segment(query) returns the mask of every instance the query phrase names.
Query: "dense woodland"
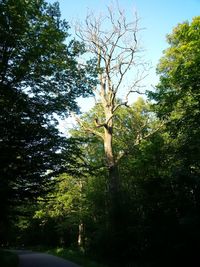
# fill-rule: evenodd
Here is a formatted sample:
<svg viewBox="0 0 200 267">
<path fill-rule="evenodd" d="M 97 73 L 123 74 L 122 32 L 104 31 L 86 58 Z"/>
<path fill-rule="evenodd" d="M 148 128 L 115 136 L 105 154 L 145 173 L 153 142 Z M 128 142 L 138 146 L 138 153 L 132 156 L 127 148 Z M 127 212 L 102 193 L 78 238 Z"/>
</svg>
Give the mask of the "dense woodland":
<svg viewBox="0 0 200 267">
<path fill-rule="evenodd" d="M 159 82 L 155 88 L 142 88 L 142 81 L 148 73 L 148 65 L 145 61 L 138 39 L 140 33 L 137 16 L 131 23 L 127 21 L 126 14 L 119 9 L 108 9 L 104 19 L 89 14 L 85 21 L 76 24 L 76 37 L 69 35 L 69 23 L 61 19 L 58 3 L 50 4 L 42 0 L 0 0 L 0 205 L 0 244 L 4 247 L 31 247 L 35 246 L 76 248 L 86 255 L 90 255 L 108 266 L 185 266 L 192 266 L 198 258 L 200 246 L 200 63 L 200 17 L 196 17 L 190 22 L 180 22 L 167 37 L 168 47 L 163 53 L 157 68 Z M 88 112 L 81 115 L 76 101 L 79 96 L 85 97 L 94 96 L 97 104 Z M 77 125 L 64 135 L 59 132 L 58 118 L 66 119 L 72 113 Z M 138 95 L 137 100 L 130 104 L 131 94 Z M 105 18 L 107 27 L 105 31 Z"/>
</svg>

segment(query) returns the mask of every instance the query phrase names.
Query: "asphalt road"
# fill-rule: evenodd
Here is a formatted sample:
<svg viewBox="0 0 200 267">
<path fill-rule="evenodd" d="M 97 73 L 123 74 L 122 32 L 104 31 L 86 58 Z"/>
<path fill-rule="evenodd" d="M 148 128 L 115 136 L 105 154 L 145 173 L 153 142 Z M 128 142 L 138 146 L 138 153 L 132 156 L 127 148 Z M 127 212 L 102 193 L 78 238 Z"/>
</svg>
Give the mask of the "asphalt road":
<svg viewBox="0 0 200 267">
<path fill-rule="evenodd" d="M 80 267 L 80 266 L 76 264 L 66 260 L 62 259 L 58 257 L 43 253 L 41 253 L 25 250 L 15 250 L 14 252 L 18 254 L 19 258 L 19 267 Z"/>
</svg>

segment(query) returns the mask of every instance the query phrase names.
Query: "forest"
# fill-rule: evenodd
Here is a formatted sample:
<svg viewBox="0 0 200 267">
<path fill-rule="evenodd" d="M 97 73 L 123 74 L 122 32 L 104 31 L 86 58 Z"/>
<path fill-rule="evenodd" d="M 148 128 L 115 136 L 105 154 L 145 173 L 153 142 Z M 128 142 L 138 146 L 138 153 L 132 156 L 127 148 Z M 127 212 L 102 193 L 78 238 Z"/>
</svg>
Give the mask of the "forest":
<svg viewBox="0 0 200 267">
<path fill-rule="evenodd" d="M 158 84 L 154 87 L 143 88 L 143 81 L 148 74 L 149 64 L 145 59 L 139 41 L 140 31 L 139 20 L 136 14 L 132 21 L 128 21 L 125 13 L 119 8 L 113 9 L 108 7 L 106 16 L 98 17 L 90 12 L 83 22 L 77 22 L 75 26 L 76 37 L 69 34 L 70 24 L 62 18 L 58 2 L 50 4 L 44 0 L 0 0 L 0 207 L 0 247 L 6 248 L 60 249 L 72 251 L 96 261 L 101 266 L 137 267 L 198 266 L 200 245 L 200 49 L 200 16 L 176 25 L 167 36 L 167 47 L 157 65 Z M 81 113 L 76 100 L 80 97 L 95 97 L 95 105 L 87 112 Z M 70 116 L 74 119 L 74 127 L 66 129 L 64 134 L 60 131 L 59 120 L 67 121 Z M 130 102 L 132 94 L 135 100 Z M 93 266 L 88 264 L 82 266 Z"/>
</svg>

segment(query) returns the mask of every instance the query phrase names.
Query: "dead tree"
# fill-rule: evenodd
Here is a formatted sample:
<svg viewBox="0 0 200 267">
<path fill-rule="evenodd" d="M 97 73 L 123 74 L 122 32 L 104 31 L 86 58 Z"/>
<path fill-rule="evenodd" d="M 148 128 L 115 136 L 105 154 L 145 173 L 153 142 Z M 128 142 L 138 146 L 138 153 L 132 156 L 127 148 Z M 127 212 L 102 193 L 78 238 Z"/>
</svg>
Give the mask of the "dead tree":
<svg viewBox="0 0 200 267">
<path fill-rule="evenodd" d="M 103 108 L 104 116 L 104 120 L 102 121 L 97 117 L 94 121 L 94 127 L 85 127 L 81 120 L 78 120 L 79 124 L 87 131 L 91 132 L 101 138 L 104 144 L 104 149 L 109 177 L 109 190 L 112 219 L 114 221 L 118 220 L 119 200 L 118 196 L 120 180 L 118 170 L 118 160 L 123 155 L 115 155 L 113 149 L 113 129 L 116 110 L 123 105 L 127 105 L 131 93 L 141 93 L 140 83 L 146 75 L 146 65 L 141 56 L 141 50 L 139 46 L 138 35 L 140 30 L 138 26 L 138 19 L 136 14 L 134 14 L 134 21 L 128 22 L 124 12 L 118 8 L 116 9 L 108 8 L 107 15 L 97 17 L 94 13 L 87 16 L 84 24 L 80 24 L 76 25 L 76 32 L 78 36 L 85 44 L 89 54 L 97 59 L 97 64 L 96 68 L 98 72 L 98 78 L 99 82 L 94 91 L 96 98 Z M 97 130 L 100 128 L 104 128 L 104 132 Z M 118 98 L 122 98 L 122 101 L 118 102 Z M 127 83 L 129 79 L 132 83 Z"/>
</svg>

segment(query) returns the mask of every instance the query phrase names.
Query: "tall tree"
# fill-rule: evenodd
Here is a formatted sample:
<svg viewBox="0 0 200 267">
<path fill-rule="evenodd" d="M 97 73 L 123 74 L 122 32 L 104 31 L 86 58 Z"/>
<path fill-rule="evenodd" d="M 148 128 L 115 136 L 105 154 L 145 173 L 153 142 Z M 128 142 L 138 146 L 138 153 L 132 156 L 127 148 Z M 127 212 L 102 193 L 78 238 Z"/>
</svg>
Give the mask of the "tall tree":
<svg viewBox="0 0 200 267">
<path fill-rule="evenodd" d="M 64 164 L 64 156 L 68 159 L 67 165 L 73 164 L 73 146 L 70 141 L 66 142 L 59 134 L 55 114 L 65 116 L 72 110 L 77 111 L 76 97 L 90 93 L 90 81 L 88 77 L 86 68 L 80 67 L 76 60 L 84 51 L 83 45 L 75 40 L 67 40 L 69 27 L 67 23 L 61 19 L 58 3 L 49 4 L 43 0 L 21 0 L 17 1 L 11 0 L 0 0 L 0 7 L 0 99 L 0 156 L 1 160 L 0 175 L 0 199 L 2 223 L 8 213 L 8 208 L 30 197 L 34 197 L 46 190 L 50 177 L 59 172 Z M 61 156 L 64 149 L 65 155 Z"/>
<path fill-rule="evenodd" d="M 199 175 L 199 157 L 200 153 L 199 146 L 199 106 L 200 102 L 199 83 L 199 76 L 200 72 L 199 68 L 200 58 L 199 53 L 200 37 L 200 17 L 195 17 L 191 23 L 187 22 L 178 25 L 167 38 L 169 44 L 169 48 L 165 50 L 164 55 L 158 66 L 158 72 L 160 75 L 160 82 L 157 87 L 155 92 L 151 94 L 152 96 L 157 102 L 155 106 L 158 116 L 167 121 L 167 128 L 169 131 L 171 137 L 176 138 L 174 142 L 177 148 L 177 153 L 182 158 L 180 162 L 182 166 L 188 166 L 188 170 L 191 175 Z"/>
<path fill-rule="evenodd" d="M 104 16 L 95 16 L 94 14 L 88 15 L 85 21 L 85 25 L 79 24 L 77 27 L 77 34 L 80 38 L 86 44 L 86 48 L 88 52 L 96 57 L 96 70 L 98 73 L 98 84 L 94 89 L 95 96 L 97 97 L 98 104 L 102 106 L 103 113 L 100 118 L 97 113 L 92 127 L 87 127 L 79 119 L 79 122 L 85 130 L 91 132 L 101 139 L 103 143 L 107 169 L 109 177 L 110 214 L 113 227 L 120 222 L 119 201 L 120 181 L 118 169 L 118 160 L 126 151 L 120 151 L 121 155 L 117 154 L 113 149 L 113 139 L 115 119 L 115 114 L 120 107 L 128 105 L 128 99 L 131 93 L 139 93 L 140 82 L 144 77 L 145 64 L 140 57 L 141 50 L 138 43 L 138 35 L 139 29 L 137 15 L 134 21 L 128 23 L 124 10 L 108 8 L 108 14 Z M 121 93 L 125 96 L 123 100 L 119 100 Z M 130 84 L 126 81 L 131 80 Z"/>
<path fill-rule="evenodd" d="M 168 163 L 168 169 L 171 182 L 175 193 L 177 220 L 179 227 L 181 237 L 179 241 L 182 247 L 180 247 L 180 254 L 184 254 L 185 259 L 189 254 L 188 259 L 195 258 L 196 250 L 198 246 L 198 242 L 200 219 L 199 215 L 200 205 L 199 197 L 200 189 L 200 148 L 200 119 L 200 86 L 199 82 L 200 68 L 200 55 L 199 51 L 200 43 L 200 17 L 196 17 L 190 22 L 185 22 L 178 25 L 174 28 L 172 33 L 167 36 L 169 47 L 165 50 L 158 66 L 158 74 L 160 74 L 160 82 L 151 96 L 156 100 L 155 109 L 159 117 L 166 121 L 166 128 L 168 136 L 168 151 L 172 151 Z M 187 250 L 187 255 L 182 252 Z"/>
</svg>

